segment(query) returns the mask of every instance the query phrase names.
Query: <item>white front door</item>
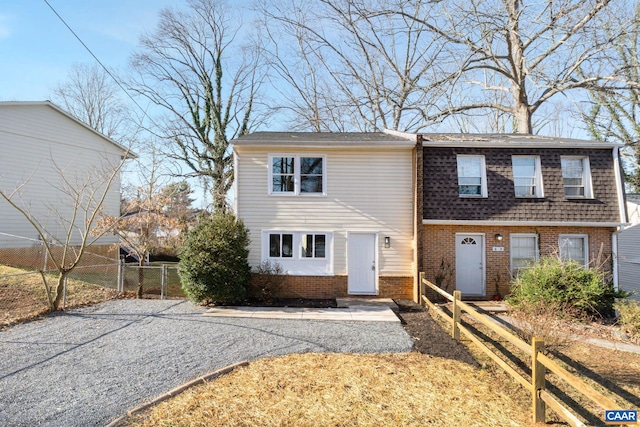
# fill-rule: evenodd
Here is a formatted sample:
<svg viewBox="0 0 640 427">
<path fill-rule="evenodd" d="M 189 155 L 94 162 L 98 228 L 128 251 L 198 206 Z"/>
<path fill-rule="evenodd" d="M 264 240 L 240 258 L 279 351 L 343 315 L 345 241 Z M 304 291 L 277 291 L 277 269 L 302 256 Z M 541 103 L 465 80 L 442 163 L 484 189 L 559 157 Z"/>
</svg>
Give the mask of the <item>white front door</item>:
<svg viewBox="0 0 640 427">
<path fill-rule="evenodd" d="M 485 278 L 484 255 L 484 235 L 478 234 L 456 234 L 456 290 L 460 290 L 463 296 L 485 296 Z"/>
<path fill-rule="evenodd" d="M 356 233 L 350 232 L 347 237 L 348 279 L 348 294 L 358 294 L 377 295 L 377 276 L 376 253 L 376 233 Z"/>
</svg>

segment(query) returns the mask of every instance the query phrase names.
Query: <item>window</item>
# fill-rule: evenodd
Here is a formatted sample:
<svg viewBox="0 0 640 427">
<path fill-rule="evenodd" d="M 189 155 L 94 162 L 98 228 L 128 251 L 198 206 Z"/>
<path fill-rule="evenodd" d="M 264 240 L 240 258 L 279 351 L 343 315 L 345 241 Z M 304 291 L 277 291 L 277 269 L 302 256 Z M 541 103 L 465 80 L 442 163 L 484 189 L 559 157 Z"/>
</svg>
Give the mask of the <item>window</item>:
<svg viewBox="0 0 640 427">
<path fill-rule="evenodd" d="M 486 183 L 485 156 L 476 156 L 458 155 L 457 160 L 458 182 L 459 196 L 464 197 L 487 197 Z"/>
<path fill-rule="evenodd" d="M 263 230 L 261 234 L 261 261 L 278 262 L 287 274 L 306 275 L 333 275 L 333 232 L 315 231 Z"/>
<path fill-rule="evenodd" d="M 567 259 L 576 261 L 582 265 L 588 265 L 588 236 L 584 235 L 559 235 L 559 246 L 561 259 Z"/>
<path fill-rule="evenodd" d="M 287 234 L 273 233 L 269 235 L 269 257 L 276 258 L 291 258 L 293 255 L 293 234 Z"/>
<path fill-rule="evenodd" d="M 269 155 L 269 194 L 288 195 L 313 194 L 318 195 L 322 195 L 326 194 L 326 160 L 325 156 L 287 156 Z"/>
<path fill-rule="evenodd" d="M 514 181 L 515 197 L 543 197 L 542 186 L 542 178 L 541 173 L 540 158 L 536 156 L 512 156 L 512 166 Z"/>
<path fill-rule="evenodd" d="M 591 198 L 590 170 L 588 157 L 561 157 L 561 164 L 563 181 L 565 196 L 569 198 Z"/>
<path fill-rule="evenodd" d="M 325 258 L 326 238 L 325 234 L 303 234 L 301 240 L 302 248 L 301 254 L 302 258 Z"/>
<path fill-rule="evenodd" d="M 522 269 L 534 263 L 539 260 L 538 239 L 538 234 L 511 234 L 510 239 L 511 271 L 514 276 Z"/>
<path fill-rule="evenodd" d="M 272 190 L 274 193 L 287 192 L 294 192 L 294 180 L 295 176 L 294 172 L 295 168 L 295 159 L 292 157 L 273 157 L 271 162 L 272 170 Z"/>
</svg>

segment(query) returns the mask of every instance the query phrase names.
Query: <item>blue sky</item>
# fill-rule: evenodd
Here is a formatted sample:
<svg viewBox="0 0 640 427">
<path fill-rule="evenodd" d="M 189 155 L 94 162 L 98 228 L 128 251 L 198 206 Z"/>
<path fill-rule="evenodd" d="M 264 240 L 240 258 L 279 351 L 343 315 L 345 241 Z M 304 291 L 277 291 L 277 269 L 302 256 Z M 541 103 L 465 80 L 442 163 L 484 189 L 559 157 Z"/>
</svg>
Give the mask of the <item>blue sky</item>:
<svg viewBox="0 0 640 427">
<path fill-rule="evenodd" d="M 0 101 L 41 101 L 49 98 L 54 86 L 65 80 L 72 64 L 81 62 L 94 63 L 90 54 L 64 25 L 43 0 L 0 0 Z M 183 1 L 169 0 L 48 0 L 53 7 L 89 47 L 105 66 L 118 70 L 125 67 L 130 53 L 136 48 L 139 35 L 155 28 L 159 11 L 169 5 L 182 6 Z"/>
</svg>

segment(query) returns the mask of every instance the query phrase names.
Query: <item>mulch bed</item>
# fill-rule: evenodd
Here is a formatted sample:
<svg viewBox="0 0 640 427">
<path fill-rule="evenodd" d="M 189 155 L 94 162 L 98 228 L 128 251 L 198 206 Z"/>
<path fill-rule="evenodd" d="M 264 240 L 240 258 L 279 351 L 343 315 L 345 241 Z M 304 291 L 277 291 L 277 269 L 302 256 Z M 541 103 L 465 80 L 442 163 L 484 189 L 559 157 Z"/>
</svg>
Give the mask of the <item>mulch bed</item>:
<svg viewBox="0 0 640 427">
<path fill-rule="evenodd" d="M 421 306 L 410 300 L 394 300 L 400 309 L 398 314 L 407 333 L 413 338 L 415 350 L 421 353 L 430 355 L 460 361 L 478 367 L 478 363 L 463 344 L 453 339 L 432 317 L 429 313 L 427 308 Z"/>
</svg>

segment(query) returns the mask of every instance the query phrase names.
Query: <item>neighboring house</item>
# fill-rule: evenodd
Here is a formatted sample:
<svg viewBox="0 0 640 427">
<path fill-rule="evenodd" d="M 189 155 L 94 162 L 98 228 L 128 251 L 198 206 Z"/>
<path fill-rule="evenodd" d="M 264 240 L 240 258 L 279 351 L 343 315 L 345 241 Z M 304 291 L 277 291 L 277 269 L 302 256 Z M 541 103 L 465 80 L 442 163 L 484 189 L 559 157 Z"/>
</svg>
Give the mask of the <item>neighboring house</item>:
<svg viewBox="0 0 640 427">
<path fill-rule="evenodd" d="M 627 194 L 626 197 L 627 204 L 628 220 L 631 226 L 623 229 L 618 234 L 618 269 L 619 285 L 622 290 L 633 292 L 632 299 L 640 300 L 640 194 Z"/>
<path fill-rule="evenodd" d="M 574 259 L 583 264 L 602 263 L 613 275 L 615 281 L 616 230 L 626 223 L 624 196 L 617 144 L 569 139 L 522 135 L 423 134 L 423 164 L 422 177 L 424 197 L 422 239 L 424 256 L 418 266 L 425 271 L 427 279 L 446 288 L 461 290 L 464 298 L 489 299 L 496 295 L 504 296 L 510 292 L 510 279 L 519 269 L 547 254 Z"/>
<path fill-rule="evenodd" d="M 618 282 L 619 286 L 622 290 L 632 292 L 631 298 L 640 301 L 640 224 L 635 225 L 624 229 L 618 233 Z"/>
<path fill-rule="evenodd" d="M 626 194 L 627 209 L 628 215 L 628 222 L 634 225 L 636 224 L 640 224 L 640 194 Z"/>
<path fill-rule="evenodd" d="M 13 199 L 23 206 L 44 226 L 51 242 L 63 241 L 68 222 L 74 218 L 74 204 L 64 187 L 77 189 L 119 165 L 125 156 L 134 156 L 122 146 L 79 121 L 50 102 L 0 102 L 0 189 L 9 194 L 15 191 Z M 0 248 L 5 248 L 0 257 L 9 253 L 6 249 L 37 246 L 38 235 L 32 225 L 15 209 L 4 200 L 0 200 L 0 235 Z M 108 191 L 102 207 L 102 214 L 118 216 L 120 208 L 120 180 L 117 176 Z M 113 243 L 117 243 L 117 237 L 109 235 L 100 239 L 92 251 L 117 256 Z M 82 211 L 75 220 L 80 226 L 86 219 Z M 75 245 L 80 242 L 80 236 L 75 233 L 70 244 Z M 89 194 L 89 187 L 84 190 L 85 199 Z M 104 181 L 92 188 L 98 190 Z"/>
<path fill-rule="evenodd" d="M 415 260 L 416 246 L 416 136 L 387 133 L 288 133 L 258 132 L 233 140 L 235 160 L 235 212 L 249 230 L 251 239 L 249 261 L 254 268 L 266 261 L 279 263 L 287 273 L 283 294 L 292 297 L 330 298 L 349 295 L 375 295 L 397 298 L 413 298 L 417 273 Z"/>
</svg>

